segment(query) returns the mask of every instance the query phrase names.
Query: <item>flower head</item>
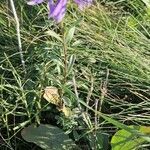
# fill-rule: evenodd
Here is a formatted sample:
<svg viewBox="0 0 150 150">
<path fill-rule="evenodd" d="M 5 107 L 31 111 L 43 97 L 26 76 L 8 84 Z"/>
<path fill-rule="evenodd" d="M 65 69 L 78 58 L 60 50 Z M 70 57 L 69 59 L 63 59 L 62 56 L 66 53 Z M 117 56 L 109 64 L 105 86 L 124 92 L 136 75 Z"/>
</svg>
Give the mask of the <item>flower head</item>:
<svg viewBox="0 0 150 150">
<path fill-rule="evenodd" d="M 49 15 L 49 18 L 53 18 L 57 23 L 61 22 L 65 15 L 67 4 L 67 0 L 57 0 L 55 3 L 54 0 L 48 0 L 49 13 L 48 17 Z M 77 4 L 82 11 L 85 7 L 86 7 L 91 5 L 92 1 L 93 0 L 74 0 L 75 4 L 76 2 Z M 26 3 L 29 5 L 35 5 L 40 4 L 45 1 L 43 0 L 32 0 Z"/>
</svg>

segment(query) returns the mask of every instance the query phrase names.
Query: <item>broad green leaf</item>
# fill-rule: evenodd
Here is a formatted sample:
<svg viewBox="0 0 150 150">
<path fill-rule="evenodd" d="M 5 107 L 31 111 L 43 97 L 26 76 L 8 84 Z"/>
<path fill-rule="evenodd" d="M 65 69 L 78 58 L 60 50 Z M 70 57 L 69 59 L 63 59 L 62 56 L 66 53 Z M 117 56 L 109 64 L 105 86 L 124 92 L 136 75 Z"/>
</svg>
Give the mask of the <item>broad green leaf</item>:
<svg viewBox="0 0 150 150">
<path fill-rule="evenodd" d="M 70 139 L 69 139 L 68 135 L 65 134 L 62 130 L 57 127 L 50 125 L 46 125 L 42 124 L 38 127 L 33 126 L 35 125 L 31 125 L 27 127 L 22 130 L 21 134 L 24 140 L 28 141 L 26 142 L 30 142 L 34 143 L 40 147 L 46 150 L 72 150 L 75 146 L 74 142 Z"/>
<path fill-rule="evenodd" d="M 143 137 L 137 136 L 137 135 L 126 130 L 122 129 L 122 130 L 117 131 L 113 137 L 112 136 L 111 142 L 112 150 L 133 150 L 137 148 L 137 147 L 145 142 L 145 139 L 141 138 Z M 142 127 L 138 126 L 140 127 L 136 126 L 130 126 L 131 129 L 134 129 L 145 134 L 150 134 L 150 127 L 140 126 Z"/>
</svg>

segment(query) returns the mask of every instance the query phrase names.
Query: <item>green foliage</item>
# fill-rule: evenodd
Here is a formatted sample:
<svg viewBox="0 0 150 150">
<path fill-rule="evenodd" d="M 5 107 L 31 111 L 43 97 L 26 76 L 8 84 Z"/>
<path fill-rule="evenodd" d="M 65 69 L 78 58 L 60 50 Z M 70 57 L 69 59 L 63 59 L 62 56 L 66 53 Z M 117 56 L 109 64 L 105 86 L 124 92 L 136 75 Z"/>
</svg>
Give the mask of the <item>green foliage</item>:
<svg viewBox="0 0 150 150">
<path fill-rule="evenodd" d="M 117 131 L 114 136 L 113 136 L 111 140 L 112 150 L 132 150 L 136 149 L 140 146 L 145 142 L 146 142 L 143 138 L 136 136 L 134 136 L 136 135 L 129 132 L 126 130 L 122 129 L 122 130 Z M 150 127 L 146 127 L 142 126 L 138 127 L 139 126 L 131 126 L 129 127 L 137 130 L 141 132 L 141 133 L 145 133 L 150 135 Z"/>
<path fill-rule="evenodd" d="M 68 133 L 81 149 L 92 149 L 97 150 L 109 147 L 110 142 L 108 141 L 112 134 L 116 132 L 116 128 L 121 128 L 125 132 L 136 136 L 140 133 L 131 129 L 126 125 L 146 126 L 150 126 L 149 112 L 150 100 L 149 102 L 150 65 L 149 50 L 150 44 L 149 40 L 150 34 L 150 15 L 148 5 L 140 0 L 121 1 L 119 0 L 115 1 L 109 0 L 105 1 L 101 0 L 96 2 L 90 9 L 86 9 L 84 13 L 76 9 L 76 5 L 69 3 L 67 13 L 62 25 L 57 25 L 52 21 L 47 19 L 47 7 L 44 5 L 33 7 L 26 5 L 25 1 L 15 1 L 15 5 L 19 17 L 22 43 L 27 73 L 25 73 L 21 66 L 14 19 L 7 1 L 3 0 L 0 4 L 0 82 L 0 126 L 1 130 L 0 143 L 0 149 L 39 149 L 32 144 L 22 140 L 18 134 L 26 126 L 33 123 L 44 126 L 43 124 L 53 124 Z M 43 97 L 43 90 L 48 86 L 55 86 L 59 91 L 60 96 L 65 105 L 74 113 L 70 118 L 66 117 L 60 108 L 59 109 L 54 105 L 47 102 Z M 145 145 L 142 143 L 140 147 L 148 147 L 149 144 Z M 143 137 L 149 139 L 145 134 L 139 135 Z M 103 2 L 104 6 L 99 3 Z"/>
<path fill-rule="evenodd" d="M 65 38 L 66 39 L 65 41 L 68 45 L 70 43 L 74 35 L 75 30 L 75 26 L 74 26 L 70 28 Z"/>
<path fill-rule="evenodd" d="M 46 125 L 40 124 L 40 126 L 38 127 L 33 126 L 35 125 L 31 125 L 27 127 L 22 130 L 22 135 L 25 140 L 29 142 L 32 142 L 36 144 L 42 148 L 46 150 L 64 150 L 62 149 L 68 150 L 72 150 L 75 145 L 71 139 L 69 139 L 68 135 L 65 134 L 62 130 L 57 127 L 50 125 Z"/>
</svg>

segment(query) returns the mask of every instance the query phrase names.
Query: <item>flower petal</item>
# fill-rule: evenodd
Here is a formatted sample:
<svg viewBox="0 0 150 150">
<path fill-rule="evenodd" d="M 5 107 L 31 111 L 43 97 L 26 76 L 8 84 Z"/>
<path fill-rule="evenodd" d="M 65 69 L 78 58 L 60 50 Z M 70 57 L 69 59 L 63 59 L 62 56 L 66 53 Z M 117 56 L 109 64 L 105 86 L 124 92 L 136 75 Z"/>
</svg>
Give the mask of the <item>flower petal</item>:
<svg viewBox="0 0 150 150">
<path fill-rule="evenodd" d="M 43 0 L 32 0 L 26 3 L 29 5 L 36 5 L 41 3 L 45 1 Z"/>
<path fill-rule="evenodd" d="M 79 9 L 83 10 L 85 7 L 89 7 L 92 3 L 92 0 L 74 0 L 74 2 L 78 5 Z"/>
<path fill-rule="evenodd" d="M 54 4 L 53 0 L 49 0 L 49 7 L 50 11 L 49 14 L 49 18 L 53 18 L 57 23 L 61 22 L 63 18 L 65 15 L 66 10 L 67 0 L 59 0 L 55 3 Z"/>
</svg>

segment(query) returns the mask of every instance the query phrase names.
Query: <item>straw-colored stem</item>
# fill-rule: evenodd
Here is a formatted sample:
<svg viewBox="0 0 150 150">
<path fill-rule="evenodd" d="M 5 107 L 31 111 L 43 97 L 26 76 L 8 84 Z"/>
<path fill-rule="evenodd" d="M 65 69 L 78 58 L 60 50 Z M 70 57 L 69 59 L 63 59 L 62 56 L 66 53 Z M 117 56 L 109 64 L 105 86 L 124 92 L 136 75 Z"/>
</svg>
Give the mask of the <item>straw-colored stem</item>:
<svg viewBox="0 0 150 150">
<path fill-rule="evenodd" d="M 25 64 L 24 57 L 23 56 L 22 45 L 21 41 L 20 28 L 19 20 L 17 15 L 15 7 L 14 2 L 13 0 L 10 0 L 10 5 L 12 10 L 12 14 L 13 13 L 16 24 L 16 28 L 18 43 L 18 47 L 19 49 L 21 62 L 24 70 L 26 73 Z"/>
</svg>

